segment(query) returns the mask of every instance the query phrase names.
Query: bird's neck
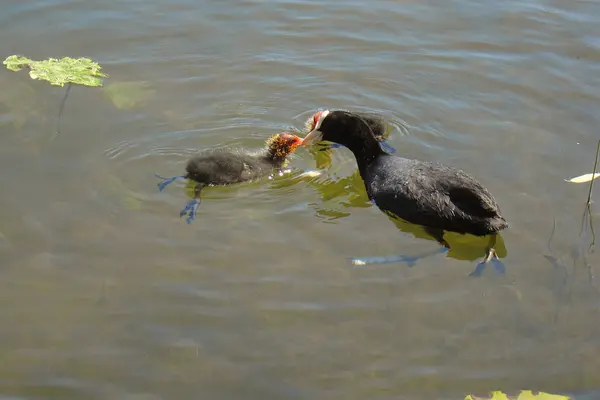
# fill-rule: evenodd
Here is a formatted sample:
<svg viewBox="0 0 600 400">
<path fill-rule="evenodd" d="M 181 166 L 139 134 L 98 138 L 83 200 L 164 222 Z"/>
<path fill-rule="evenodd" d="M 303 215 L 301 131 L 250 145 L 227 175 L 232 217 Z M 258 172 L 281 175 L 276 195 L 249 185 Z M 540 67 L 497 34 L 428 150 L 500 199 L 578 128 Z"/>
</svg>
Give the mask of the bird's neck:
<svg viewBox="0 0 600 400">
<path fill-rule="evenodd" d="M 361 176 L 364 176 L 367 167 L 379 156 L 384 153 L 376 139 L 371 135 L 365 135 L 358 140 L 354 140 L 346 145 L 350 151 L 354 154 Z"/>
</svg>

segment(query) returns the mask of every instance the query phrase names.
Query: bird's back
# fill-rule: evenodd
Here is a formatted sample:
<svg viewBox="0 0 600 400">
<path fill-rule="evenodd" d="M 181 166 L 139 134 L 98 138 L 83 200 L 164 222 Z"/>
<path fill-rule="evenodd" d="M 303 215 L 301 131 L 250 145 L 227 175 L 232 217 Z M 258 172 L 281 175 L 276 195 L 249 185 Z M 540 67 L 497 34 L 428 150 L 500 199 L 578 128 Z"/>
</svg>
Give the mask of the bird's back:
<svg viewBox="0 0 600 400">
<path fill-rule="evenodd" d="M 256 179 L 268 175 L 274 167 L 265 156 L 259 153 L 254 154 L 235 149 L 222 148 L 218 148 L 204 151 L 190 159 L 186 167 L 187 177 L 195 181 L 209 185 L 224 185 Z"/>
<path fill-rule="evenodd" d="M 505 220 L 501 217 L 498 205 L 487 189 L 471 176 L 460 170 L 439 163 L 419 161 L 385 154 L 376 158 L 365 170 L 363 178 L 369 195 L 380 209 L 391 213 L 409 222 L 450 231 L 483 235 L 498 231 L 507 227 Z"/>
</svg>

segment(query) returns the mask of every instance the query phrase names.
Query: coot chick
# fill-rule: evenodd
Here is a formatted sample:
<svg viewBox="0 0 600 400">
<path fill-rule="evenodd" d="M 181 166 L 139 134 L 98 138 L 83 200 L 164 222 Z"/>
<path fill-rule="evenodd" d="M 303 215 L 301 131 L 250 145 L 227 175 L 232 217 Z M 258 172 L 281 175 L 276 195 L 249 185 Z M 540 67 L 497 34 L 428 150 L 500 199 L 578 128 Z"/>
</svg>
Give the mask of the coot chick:
<svg viewBox="0 0 600 400">
<path fill-rule="evenodd" d="M 397 150 L 386 141 L 389 135 L 388 126 L 384 118 L 374 113 L 370 113 L 352 112 L 355 116 L 362 119 L 364 123 L 368 126 L 371 132 L 384 150 L 389 153 L 395 153 Z M 305 122 L 306 133 L 310 132 L 314 127 L 317 122 L 315 119 L 319 114 L 318 112 L 307 119 Z M 338 148 L 344 145 L 336 142 L 329 147 L 334 148 Z"/>
<path fill-rule="evenodd" d="M 191 223 L 195 218 L 200 201 L 200 191 L 207 186 L 213 186 L 226 185 L 253 180 L 267 176 L 275 170 L 281 169 L 284 165 L 287 157 L 302 143 L 302 139 L 292 133 L 282 132 L 271 137 L 267 140 L 265 148 L 261 151 L 253 152 L 242 149 L 220 148 L 210 149 L 202 152 L 189 160 L 186 167 L 186 175 L 165 178 L 155 175 L 164 181 L 157 184 L 160 191 L 177 179 L 189 179 L 197 182 L 194 191 L 194 199 L 187 203 L 181 212 L 180 217 L 188 213 L 187 224 Z"/>
<path fill-rule="evenodd" d="M 486 253 L 485 263 L 497 256 L 494 249 L 497 233 L 508 227 L 494 198 L 486 188 L 467 173 L 439 163 L 416 160 L 388 154 L 381 149 L 372 133 L 372 129 L 364 119 L 351 112 L 323 110 L 316 113 L 313 118 L 314 124 L 310 132 L 303 140 L 303 145 L 308 145 L 324 140 L 342 144 L 350 150 L 354 155 L 369 198 L 384 212 L 403 219 L 408 222 L 423 226 L 440 244 L 449 249 L 449 244 L 443 239 L 444 231 L 448 231 L 479 236 L 492 235 Z"/>
</svg>

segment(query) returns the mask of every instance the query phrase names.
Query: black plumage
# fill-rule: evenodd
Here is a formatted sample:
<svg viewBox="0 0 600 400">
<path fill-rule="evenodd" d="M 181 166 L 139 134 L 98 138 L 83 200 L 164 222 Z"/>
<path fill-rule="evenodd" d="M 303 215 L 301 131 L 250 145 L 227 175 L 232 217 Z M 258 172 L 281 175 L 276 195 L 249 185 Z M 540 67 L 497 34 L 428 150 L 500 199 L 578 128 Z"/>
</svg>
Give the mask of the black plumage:
<svg viewBox="0 0 600 400">
<path fill-rule="evenodd" d="M 364 182 L 369 198 L 383 211 L 412 223 L 421 225 L 444 246 L 449 247 L 443 238 L 443 232 L 448 231 L 479 236 L 494 234 L 508 227 L 506 220 L 502 217 L 499 206 L 489 191 L 473 177 L 463 171 L 435 162 L 423 161 L 405 158 L 382 151 L 375 137 L 379 125 L 373 124 L 359 114 L 343 111 L 326 111 L 315 113 L 313 129 L 304 139 L 304 144 L 308 145 L 323 140 L 339 143 L 348 148 L 355 156 L 360 174 Z M 489 246 L 486 261 L 492 256 L 495 235 Z"/>
</svg>

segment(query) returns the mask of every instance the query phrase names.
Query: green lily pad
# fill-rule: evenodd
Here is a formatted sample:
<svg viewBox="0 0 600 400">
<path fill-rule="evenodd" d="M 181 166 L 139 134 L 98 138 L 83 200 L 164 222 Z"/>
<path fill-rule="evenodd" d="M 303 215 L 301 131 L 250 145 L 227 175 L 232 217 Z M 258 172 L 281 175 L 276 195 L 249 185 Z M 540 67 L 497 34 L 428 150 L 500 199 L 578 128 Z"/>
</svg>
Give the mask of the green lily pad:
<svg viewBox="0 0 600 400">
<path fill-rule="evenodd" d="M 51 58 L 47 60 L 37 61 L 31 60 L 22 56 L 14 55 L 8 57 L 3 63 L 10 71 L 19 71 L 26 66 L 30 68 L 29 74 L 32 79 L 47 80 L 51 85 L 64 86 L 66 82 L 88 86 L 102 86 L 102 79 L 109 76 L 102 72 L 99 64 L 88 58 L 75 58 L 66 57 L 59 59 Z"/>
<path fill-rule="evenodd" d="M 150 87 L 149 83 L 145 82 L 114 82 L 104 88 L 104 93 L 118 109 L 131 109 L 137 105 L 145 102 L 151 98 L 156 91 Z"/>
</svg>

